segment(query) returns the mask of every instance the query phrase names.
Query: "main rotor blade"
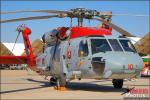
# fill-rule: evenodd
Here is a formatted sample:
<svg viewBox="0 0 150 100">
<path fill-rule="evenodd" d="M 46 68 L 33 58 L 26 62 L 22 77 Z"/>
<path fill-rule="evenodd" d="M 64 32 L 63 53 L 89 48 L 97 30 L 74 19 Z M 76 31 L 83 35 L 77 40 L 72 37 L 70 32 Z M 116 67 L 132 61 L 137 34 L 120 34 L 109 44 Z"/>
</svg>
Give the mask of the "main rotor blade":
<svg viewBox="0 0 150 100">
<path fill-rule="evenodd" d="M 138 17 L 149 17 L 149 15 L 145 15 L 137 14 L 110 14 L 113 16 L 131 16 L 135 17 L 133 16 Z"/>
<path fill-rule="evenodd" d="M 110 26 L 115 30 L 121 34 L 129 37 L 133 37 L 135 36 L 125 30 L 114 24 L 110 22 L 105 21 L 104 19 L 98 18 L 94 18 L 92 19 L 97 20 L 102 22 Z"/>
<path fill-rule="evenodd" d="M 5 11 L 0 13 L 3 14 L 9 14 L 18 13 L 31 12 L 38 12 L 49 13 L 60 14 L 64 13 L 68 13 L 68 11 L 64 11 L 52 10 L 19 10 L 17 11 Z"/>
<path fill-rule="evenodd" d="M 4 23 L 13 22 L 21 21 L 32 20 L 45 19 L 56 17 L 60 17 L 57 15 L 48 15 L 46 16 L 39 16 L 31 17 L 19 18 L 6 20 L 1 20 L 0 23 Z"/>
<path fill-rule="evenodd" d="M 107 12 L 99 12 L 95 15 L 99 17 L 104 16 L 127 16 L 140 17 L 149 17 L 149 15 L 137 14 L 112 14 L 112 12 L 111 11 Z"/>
</svg>

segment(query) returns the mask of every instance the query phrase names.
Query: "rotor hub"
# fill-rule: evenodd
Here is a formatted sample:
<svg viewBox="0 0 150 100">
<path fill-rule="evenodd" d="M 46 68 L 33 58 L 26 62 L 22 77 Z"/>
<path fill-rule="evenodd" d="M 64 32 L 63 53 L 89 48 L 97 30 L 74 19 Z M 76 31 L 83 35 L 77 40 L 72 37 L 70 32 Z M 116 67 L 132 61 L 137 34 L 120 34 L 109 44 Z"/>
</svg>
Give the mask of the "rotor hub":
<svg viewBox="0 0 150 100">
<path fill-rule="evenodd" d="M 86 19 L 91 19 L 95 17 L 100 17 L 105 20 L 108 21 L 110 21 L 112 14 L 112 12 L 99 12 L 95 10 L 93 10 L 82 8 L 74 8 L 76 9 L 71 9 L 67 14 L 68 17 L 73 18 L 78 18 L 78 26 L 82 26 L 83 21 L 84 17 Z"/>
</svg>

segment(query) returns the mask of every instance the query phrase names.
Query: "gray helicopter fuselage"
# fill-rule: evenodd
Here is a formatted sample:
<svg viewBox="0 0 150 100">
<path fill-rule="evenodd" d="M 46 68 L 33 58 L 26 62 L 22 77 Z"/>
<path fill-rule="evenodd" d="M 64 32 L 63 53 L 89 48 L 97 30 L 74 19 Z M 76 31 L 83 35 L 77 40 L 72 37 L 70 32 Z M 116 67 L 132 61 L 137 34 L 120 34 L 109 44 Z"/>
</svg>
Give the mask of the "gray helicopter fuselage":
<svg viewBox="0 0 150 100">
<path fill-rule="evenodd" d="M 46 75 L 58 77 L 61 74 L 65 74 L 67 78 L 67 79 L 78 78 L 104 78 L 119 79 L 123 79 L 135 77 L 139 76 L 140 72 L 143 67 L 143 62 L 141 58 L 138 54 L 134 49 L 134 47 L 130 43 L 129 39 L 125 38 L 116 38 L 112 37 L 108 36 L 110 37 L 83 37 L 75 39 L 69 40 L 71 41 L 66 41 L 60 42 L 57 46 L 53 45 L 51 46 L 47 46 L 43 54 L 39 54 L 39 55 L 36 60 L 39 69 L 43 70 Z M 55 56 L 54 54 L 54 50 L 56 49 Z"/>
</svg>

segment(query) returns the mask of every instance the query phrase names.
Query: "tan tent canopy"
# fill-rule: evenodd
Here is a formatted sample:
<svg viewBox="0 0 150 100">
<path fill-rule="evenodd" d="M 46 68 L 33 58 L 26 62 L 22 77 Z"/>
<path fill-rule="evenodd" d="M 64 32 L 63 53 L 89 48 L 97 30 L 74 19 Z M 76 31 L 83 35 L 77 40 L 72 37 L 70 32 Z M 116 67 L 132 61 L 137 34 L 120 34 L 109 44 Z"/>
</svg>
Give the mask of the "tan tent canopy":
<svg viewBox="0 0 150 100">
<path fill-rule="evenodd" d="M 33 50 L 33 54 L 36 55 L 40 53 L 42 53 L 43 45 L 43 44 L 42 40 L 38 39 L 34 40 L 31 44 Z M 25 51 L 22 55 L 26 55 Z"/>
<path fill-rule="evenodd" d="M 1 41 L 0 43 L 0 56 L 3 56 L 6 55 L 4 56 L 9 55 L 14 55 Z"/>
<path fill-rule="evenodd" d="M 137 51 L 137 52 L 145 54 L 150 54 L 150 32 L 147 34 L 141 39 L 136 43 L 135 42 L 135 47 Z"/>
</svg>

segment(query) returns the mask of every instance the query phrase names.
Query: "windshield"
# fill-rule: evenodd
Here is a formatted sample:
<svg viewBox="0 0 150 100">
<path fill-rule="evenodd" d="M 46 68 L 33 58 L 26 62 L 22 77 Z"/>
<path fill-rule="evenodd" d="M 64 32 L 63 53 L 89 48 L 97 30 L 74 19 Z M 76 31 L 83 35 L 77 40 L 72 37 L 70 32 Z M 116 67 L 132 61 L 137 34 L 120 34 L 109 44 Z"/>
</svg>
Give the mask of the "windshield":
<svg viewBox="0 0 150 100">
<path fill-rule="evenodd" d="M 122 46 L 125 51 L 134 52 L 135 52 L 134 46 L 133 46 L 129 40 L 119 40 Z"/>
<path fill-rule="evenodd" d="M 114 51 L 123 51 L 121 47 L 116 39 L 108 39 Z"/>
<path fill-rule="evenodd" d="M 101 52 L 111 51 L 111 49 L 106 39 L 91 39 L 91 44 L 92 54 L 93 54 Z"/>
</svg>

